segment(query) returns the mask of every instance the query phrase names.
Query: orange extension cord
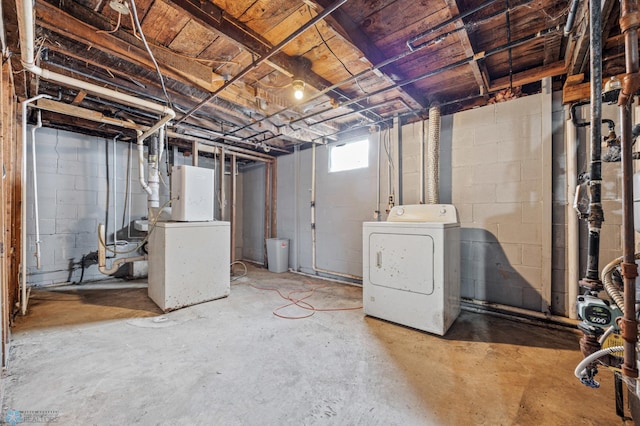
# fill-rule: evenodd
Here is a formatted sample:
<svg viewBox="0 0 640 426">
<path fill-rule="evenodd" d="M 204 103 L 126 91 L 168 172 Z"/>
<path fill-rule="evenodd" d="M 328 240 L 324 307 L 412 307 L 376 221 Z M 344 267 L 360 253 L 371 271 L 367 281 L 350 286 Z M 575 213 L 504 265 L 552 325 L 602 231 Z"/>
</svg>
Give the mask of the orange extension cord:
<svg viewBox="0 0 640 426">
<path fill-rule="evenodd" d="M 357 310 L 362 308 L 362 306 L 343 308 L 317 308 L 305 300 L 311 297 L 317 289 L 327 288 L 327 285 L 314 285 L 311 282 L 305 281 L 303 283 L 312 287 L 309 288 L 295 289 L 290 291 L 285 295 L 278 288 L 270 287 L 260 287 L 250 283 L 248 285 L 258 290 L 275 292 L 283 299 L 290 302 L 277 308 L 272 311 L 275 316 L 286 319 L 304 319 L 312 316 L 317 312 L 325 312 L 342 311 Z M 294 305 L 311 312 L 305 315 L 299 316 L 291 316 L 280 313 L 281 310 Z M 300 293 L 309 293 L 301 297 L 297 298 L 292 296 Z"/>
</svg>

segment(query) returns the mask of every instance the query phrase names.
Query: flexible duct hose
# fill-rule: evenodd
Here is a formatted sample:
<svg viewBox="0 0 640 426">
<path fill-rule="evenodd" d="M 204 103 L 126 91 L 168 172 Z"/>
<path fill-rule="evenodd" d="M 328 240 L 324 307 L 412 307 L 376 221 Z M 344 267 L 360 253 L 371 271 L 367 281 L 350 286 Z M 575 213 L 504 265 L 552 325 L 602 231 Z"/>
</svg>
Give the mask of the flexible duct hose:
<svg viewBox="0 0 640 426">
<path fill-rule="evenodd" d="M 615 268 L 623 261 L 623 256 L 615 259 L 605 266 L 602 271 L 601 276 L 606 291 L 609 296 L 618 307 L 622 310 L 624 309 L 624 300 L 623 293 L 613 284 L 612 277 L 612 273 Z M 640 259 L 640 253 L 635 253 L 635 259 Z"/>
<path fill-rule="evenodd" d="M 439 203 L 439 193 L 438 189 L 439 183 L 439 152 L 440 134 L 441 118 L 439 105 L 436 104 L 429 109 L 428 145 L 427 158 L 427 172 L 428 176 L 427 183 L 427 191 L 426 202 L 429 204 L 435 204 Z"/>
<path fill-rule="evenodd" d="M 593 362 L 602 357 L 611 354 L 615 352 L 623 352 L 624 348 L 623 346 L 615 346 L 613 347 L 605 348 L 595 352 L 582 360 L 577 366 L 574 372 L 574 374 L 577 378 L 581 380 L 587 376 L 586 367 Z"/>
</svg>

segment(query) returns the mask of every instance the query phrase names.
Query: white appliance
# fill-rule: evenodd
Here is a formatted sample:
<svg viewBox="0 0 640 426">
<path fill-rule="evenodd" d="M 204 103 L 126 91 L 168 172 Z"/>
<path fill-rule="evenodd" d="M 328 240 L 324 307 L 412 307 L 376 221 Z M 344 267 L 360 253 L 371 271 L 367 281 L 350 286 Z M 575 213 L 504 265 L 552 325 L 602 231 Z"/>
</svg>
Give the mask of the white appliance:
<svg viewBox="0 0 640 426">
<path fill-rule="evenodd" d="M 172 167 L 171 184 L 171 195 L 172 199 L 171 220 L 176 221 L 212 221 L 214 218 L 214 170 L 210 169 L 184 165 L 180 165 Z"/>
<path fill-rule="evenodd" d="M 230 292 L 230 222 L 215 221 L 213 222 L 157 222 L 149 240 L 149 258 L 148 295 L 164 312 L 228 296 Z"/>
<path fill-rule="evenodd" d="M 445 334 L 460 312 L 460 227 L 454 205 L 434 204 L 397 206 L 392 209 L 386 222 L 363 222 L 363 306 L 364 314 L 440 335 Z"/>
</svg>

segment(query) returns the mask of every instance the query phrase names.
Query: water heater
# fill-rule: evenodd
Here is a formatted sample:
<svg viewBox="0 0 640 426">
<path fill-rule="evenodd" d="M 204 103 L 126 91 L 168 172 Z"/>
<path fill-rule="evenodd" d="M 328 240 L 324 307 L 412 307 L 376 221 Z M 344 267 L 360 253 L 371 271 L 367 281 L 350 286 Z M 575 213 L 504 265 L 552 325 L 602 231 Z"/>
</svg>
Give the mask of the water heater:
<svg viewBox="0 0 640 426">
<path fill-rule="evenodd" d="M 210 169 L 184 165 L 180 165 L 172 167 L 171 184 L 171 195 L 172 201 L 171 220 L 176 221 L 189 222 L 210 221 L 214 221 L 214 170 Z"/>
</svg>

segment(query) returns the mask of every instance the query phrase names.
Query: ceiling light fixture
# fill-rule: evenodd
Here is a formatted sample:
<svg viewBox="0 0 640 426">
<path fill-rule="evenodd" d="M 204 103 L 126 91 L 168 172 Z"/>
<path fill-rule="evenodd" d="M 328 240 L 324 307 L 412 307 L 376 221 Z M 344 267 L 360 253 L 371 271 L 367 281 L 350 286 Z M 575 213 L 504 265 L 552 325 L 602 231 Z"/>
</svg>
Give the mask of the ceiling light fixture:
<svg viewBox="0 0 640 426">
<path fill-rule="evenodd" d="M 114 10 L 120 14 L 128 15 L 129 13 L 129 9 L 128 4 L 123 1 L 125 0 L 111 0 L 109 4 L 110 7 Z"/>
<path fill-rule="evenodd" d="M 292 81 L 292 85 L 295 99 L 300 100 L 303 98 L 304 94 L 305 82 L 299 79 L 295 79 Z"/>
</svg>

